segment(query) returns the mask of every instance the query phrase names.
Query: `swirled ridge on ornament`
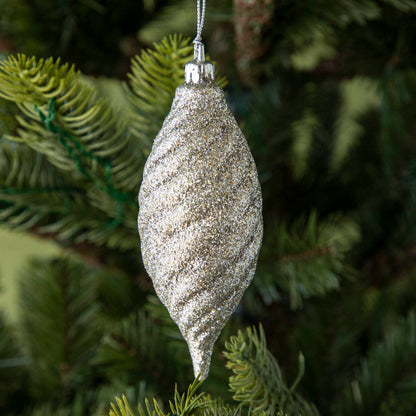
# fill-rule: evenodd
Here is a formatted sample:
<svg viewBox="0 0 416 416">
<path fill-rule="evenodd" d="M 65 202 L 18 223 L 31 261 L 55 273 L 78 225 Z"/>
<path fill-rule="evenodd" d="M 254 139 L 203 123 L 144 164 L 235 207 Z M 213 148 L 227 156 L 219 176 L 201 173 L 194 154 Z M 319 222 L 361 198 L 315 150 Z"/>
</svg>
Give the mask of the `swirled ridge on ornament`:
<svg viewBox="0 0 416 416">
<path fill-rule="evenodd" d="M 145 165 L 139 197 L 139 216 L 138 221 L 143 263 L 153 282 L 157 294 L 168 310 L 188 344 L 193 363 L 194 373 L 204 379 L 208 374 L 214 344 L 227 320 L 237 307 L 254 274 L 263 233 L 261 192 L 255 164 L 245 139 L 226 103 L 223 91 L 212 82 L 204 84 L 184 84 L 177 88 L 171 110 L 154 142 L 152 150 Z"/>
</svg>

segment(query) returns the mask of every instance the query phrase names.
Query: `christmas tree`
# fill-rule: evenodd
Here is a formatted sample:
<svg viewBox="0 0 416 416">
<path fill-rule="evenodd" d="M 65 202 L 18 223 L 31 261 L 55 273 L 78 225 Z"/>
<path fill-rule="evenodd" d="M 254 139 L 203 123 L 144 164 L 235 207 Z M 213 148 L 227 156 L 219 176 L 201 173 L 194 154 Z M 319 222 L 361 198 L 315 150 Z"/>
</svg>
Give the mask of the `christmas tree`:
<svg viewBox="0 0 416 416">
<path fill-rule="evenodd" d="M 416 139 L 416 0 L 207 1 L 206 46 L 220 74 L 215 81 L 226 88 L 228 100 L 248 141 L 258 168 L 263 193 L 264 241 L 253 282 L 216 343 L 209 377 L 203 383 L 194 380 L 188 349 L 178 329 L 157 297 L 141 262 L 137 229 L 137 199 L 144 163 L 170 106 L 176 87 L 183 82 L 184 65 L 192 59 L 195 10 L 194 1 L 0 0 L 0 220 L 3 227 L 54 241 L 63 248 L 62 254 L 49 258 L 34 258 L 20 267 L 16 321 L 0 315 L 0 413 L 9 416 L 279 415 L 283 416 L 416 415 Z"/>
</svg>

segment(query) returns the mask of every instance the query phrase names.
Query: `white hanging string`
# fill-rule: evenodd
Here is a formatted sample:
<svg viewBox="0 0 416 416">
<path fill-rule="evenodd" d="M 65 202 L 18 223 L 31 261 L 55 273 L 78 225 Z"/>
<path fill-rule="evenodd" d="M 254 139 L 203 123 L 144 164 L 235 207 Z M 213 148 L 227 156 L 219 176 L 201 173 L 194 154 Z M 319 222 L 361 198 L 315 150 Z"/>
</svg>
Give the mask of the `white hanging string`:
<svg viewBox="0 0 416 416">
<path fill-rule="evenodd" d="M 206 0 L 202 0 L 202 11 L 201 8 L 201 0 L 197 0 L 197 33 L 194 42 L 201 42 L 202 38 L 202 36 L 201 36 L 205 18 L 206 2 Z"/>
</svg>

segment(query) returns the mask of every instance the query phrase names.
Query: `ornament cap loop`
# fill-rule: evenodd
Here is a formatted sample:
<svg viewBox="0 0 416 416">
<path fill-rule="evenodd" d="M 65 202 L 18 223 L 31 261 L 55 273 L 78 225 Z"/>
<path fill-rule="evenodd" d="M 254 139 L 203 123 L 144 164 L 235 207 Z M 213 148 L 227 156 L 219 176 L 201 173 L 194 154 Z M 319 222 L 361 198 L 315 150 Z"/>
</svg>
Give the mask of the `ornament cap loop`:
<svg viewBox="0 0 416 416">
<path fill-rule="evenodd" d="M 204 46 L 202 42 L 198 40 L 194 40 L 193 42 L 194 44 L 194 60 L 200 62 L 205 62 L 205 50 Z"/>
</svg>

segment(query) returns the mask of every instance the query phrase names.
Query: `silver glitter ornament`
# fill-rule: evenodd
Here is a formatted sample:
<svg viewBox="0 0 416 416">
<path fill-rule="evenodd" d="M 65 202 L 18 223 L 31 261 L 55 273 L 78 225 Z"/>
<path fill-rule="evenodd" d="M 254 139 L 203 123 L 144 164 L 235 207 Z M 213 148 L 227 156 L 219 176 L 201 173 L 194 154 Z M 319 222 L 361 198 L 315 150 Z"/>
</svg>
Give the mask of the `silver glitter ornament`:
<svg viewBox="0 0 416 416">
<path fill-rule="evenodd" d="M 214 69 L 212 64 L 205 62 L 203 45 L 198 40 L 195 44 L 195 59 L 186 65 L 185 74 L 186 83 L 177 88 L 171 110 L 154 142 L 151 152 L 144 167 L 143 178 L 139 194 L 139 211 L 138 224 L 144 265 L 152 280 L 157 294 L 178 326 L 188 345 L 192 359 L 195 377 L 207 378 L 214 344 L 227 320 L 237 307 L 254 274 L 263 233 L 261 191 L 254 161 L 244 137 L 226 103 L 223 91 L 213 83 Z"/>
</svg>

